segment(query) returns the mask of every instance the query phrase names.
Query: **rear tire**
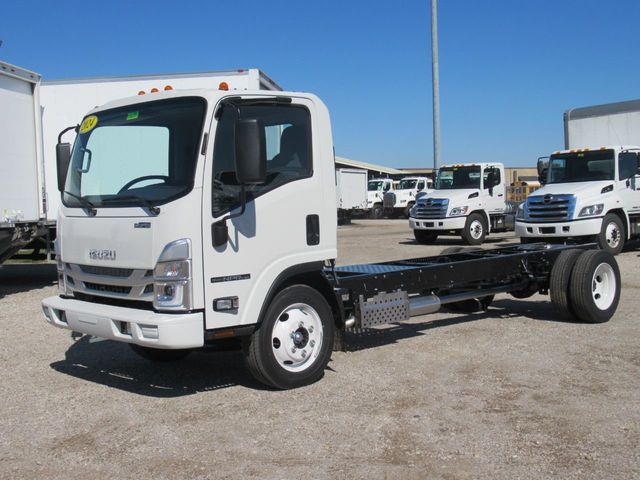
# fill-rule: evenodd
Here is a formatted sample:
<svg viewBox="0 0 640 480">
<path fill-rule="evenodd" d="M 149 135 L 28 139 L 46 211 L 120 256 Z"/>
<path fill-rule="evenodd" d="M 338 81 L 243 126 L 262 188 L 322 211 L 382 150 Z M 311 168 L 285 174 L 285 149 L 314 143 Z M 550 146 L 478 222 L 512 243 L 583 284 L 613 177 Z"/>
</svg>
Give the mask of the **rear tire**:
<svg viewBox="0 0 640 480">
<path fill-rule="evenodd" d="M 332 311 L 324 297 L 317 290 L 305 285 L 292 285 L 278 292 L 268 307 L 259 326 L 250 337 L 246 337 L 243 346 L 246 365 L 255 378 L 262 383 L 278 389 L 288 389 L 301 387 L 318 381 L 323 375 L 330 358 L 335 336 L 335 325 Z"/>
<path fill-rule="evenodd" d="M 186 358 L 191 353 L 192 349 L 160 349 L 143 346 L 135 344 L 128 344 L 134 352 L 147 360 L 161 363 L 177 361 Z"/>
<path fill-rule="evenodd" d="M 560 314 L 566 318 L 575 318 L 575 314 L 571 305 L 570 296 L 570 285 L 571 275 L 577 260 L 584 253 L 582 250 L 573 249 L 562 251 L 554 263 L 551 270 L 549 284 L 550 298 L 552 303 L 558 310 Z"/>
<path fill-rule="evenodd" d="M 479 213 L 473 213 L 468 216 L 462 233 L 463 240 L 469 245 L 478 245 L 482 244 L 486 236 L 487 226 L 484 218 Z"/>
<path fill-rule="evenodd" d="M 621 285 L 619 268 L 615 259 L 611 253 L 601 250 L 590 250 L 582 253 L 577 260 L 572 272 L 569 288 L 571 305 L 578 320 L 588 323 L 603 323 L 608 321 L 616 311 L 620 296 Z"/>
<path fill-rule="evenodd" d="M 424 230 L 414 229 L 414 236 L 417 242 L 421 244 L 434 244 L 439 234 L 428 230 Z"/>
<path fill-rule="evenodd" d="M 620 217 L 612 212 L 604 216 L 600 233 L 597 237 L 597 242 L 600 248 L 601 249 L 613 255 L 616 255 L 621 252 L 624 246 L 626 236 L 624 224 Z"/>
</svg>

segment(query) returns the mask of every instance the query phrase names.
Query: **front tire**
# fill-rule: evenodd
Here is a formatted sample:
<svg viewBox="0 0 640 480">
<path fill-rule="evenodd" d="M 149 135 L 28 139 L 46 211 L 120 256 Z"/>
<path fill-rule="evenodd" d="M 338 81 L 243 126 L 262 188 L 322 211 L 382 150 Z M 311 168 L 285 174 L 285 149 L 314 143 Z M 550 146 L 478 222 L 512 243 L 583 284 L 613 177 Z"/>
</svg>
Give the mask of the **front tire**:
<svg viewBox="0 0 640 480">
<path fill-rule="evenodd" d="M 462 234 L 463 240 L 469 245 L 478 245 L 482 244 L 486 236 L 486 232 L 487 228 L 485 220 L 479 213 L 473 213 L 468 216 Z"/>
<path fill-rule="evenodd" d="M 436 232 L 425 230 L 414 229 L 414 236 L 417 242 L 421 244 L 425 244 L 426 245 L 435 243 L 438 236 Z"/>
<path fill-rule="evenodd" d="M 262 383 L 278 389 L 287 389 L 296 388 L 316 382 L 324 375 L 324 371 L 330 359 L 335 333 L 335 325 L 332 311 L 324 297 L 317 290 L 305 285 L 292 285 L 278 292 L 268 307 L 257 330 L 250 336 L 246 338 L 243 347 L 246 365 L 255 378 Z"/>
<path fill-rule="evenodd" d="M 371 218 L 375 219 L 379 219 L 383 217 L 383 207 L 382 205 L 378 203 L 379 204 L 374 204 L 372 208 L 371 209 Z"/>
<path fill-rule="evenodd" d="M 625 236 L 626 236 L 623 222 L 619 216 L 613 213 L 610 213 L 605 216 L 603 220 L 600 234 L 597 237 L 597 242 L 600 248 L 601 249 L 613 255 L 616 255 L 622 251 L 625 243 Z"/>
</svg>

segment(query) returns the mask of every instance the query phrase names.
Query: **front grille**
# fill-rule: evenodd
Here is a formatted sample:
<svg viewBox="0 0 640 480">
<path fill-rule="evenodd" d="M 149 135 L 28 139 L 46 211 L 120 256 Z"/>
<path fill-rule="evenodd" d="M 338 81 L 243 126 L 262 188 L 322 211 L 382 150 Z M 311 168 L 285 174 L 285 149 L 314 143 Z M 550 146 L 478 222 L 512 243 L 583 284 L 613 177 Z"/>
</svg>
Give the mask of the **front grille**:
<svg viewBox="0 0 640 480">
<path fill-rule="evenodd" d="M 391 192 L 386 192 L 383 197 L 383 207 L 386 208 L 392 208 L 395 206 L 396 202 L 396 197 L 395 193 Z"/>
<path fill-rule="evenodd" d="M 525 220 L 533 222 L 547 222 L 568 220 L 572 218 L 575 210 L 576 199 L 574 195 L 552 195 L 548 194 L 543 196 L 530 196 L 525 205 Z"/>
<path fill-rule="evenodd" d="M 133 269 L 123 268 L 104 267 L 100 266 L 88 265 L 79 265 L 82 272 L 94 275 L 107 276 L 124 278 L 129 277 L 133 273 Z"/>
<path fill-rule="evenodd" d="M 414 208 L 414 218 L 419 219 L 436 219 L 445 218 L 447 214 L 449 199 L 425 198 L 419 200 Z"/>
<path fill-rule="evenodd" d="M 94 291 L 113 293 L 118 294 L 127 295 L 131 292 L 131 287 L 102 284 L 94 283 L 93 282 L 83 282 L 86 289 Z"/>
</svg>

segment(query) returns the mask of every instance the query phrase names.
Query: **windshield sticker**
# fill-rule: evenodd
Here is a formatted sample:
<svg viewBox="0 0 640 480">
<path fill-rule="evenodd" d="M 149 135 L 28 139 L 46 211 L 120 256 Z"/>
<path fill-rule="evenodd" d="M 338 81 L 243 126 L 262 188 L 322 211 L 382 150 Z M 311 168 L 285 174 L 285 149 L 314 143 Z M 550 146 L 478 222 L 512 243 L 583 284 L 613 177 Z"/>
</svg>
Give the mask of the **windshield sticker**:
<svg viewBox="0 0 640 480">
<path fill-rule="evenodd" d="M 129 121 L 138 119 L 139 115 L 139 112 L 137 111 L 133 112 L 129 112 L 127 115 L 126 120 Z"/>
<path fill-rule="evenodd" d="M 79 132 L 82 134 L 86 133 L 90 131 L 94 128 L 95 128 L 98 123 L 98 117 L 94 115 L 92 115 L 85 118 L 81 125 Z"/>
</svg>

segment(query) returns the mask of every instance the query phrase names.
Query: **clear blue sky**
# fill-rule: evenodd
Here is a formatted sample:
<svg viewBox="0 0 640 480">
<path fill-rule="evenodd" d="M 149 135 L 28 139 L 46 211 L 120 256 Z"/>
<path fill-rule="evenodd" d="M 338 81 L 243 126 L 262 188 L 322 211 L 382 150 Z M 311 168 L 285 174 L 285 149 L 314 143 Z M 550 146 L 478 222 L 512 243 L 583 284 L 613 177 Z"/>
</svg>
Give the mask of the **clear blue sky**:
<svg viewBox="0 0 640 480">
<path fill-rule="evenodd" d="M 334 139 L 337 155 L 397 167 L 429 166 L 433 165 L 430 44 L 430 1 L 260 1 L 145 1 L 127 2 L 114 0 L 106 2 L 5 2 L 2 8 L 0 59 L 40 72 L 46 79 L 213 70 L 259 67 L 287 89 L 317 93 L 327 104 L 332 114 Z M 563 146 L 562 114 L 568 108 L 640 98 L 639 28 L 640 0 L 439 0 L 439 14 L 442 132 L 442 160 L 448 162 L 495 160 L 514 166 L 534 165 L 537 157 Z"/>
</svg>

